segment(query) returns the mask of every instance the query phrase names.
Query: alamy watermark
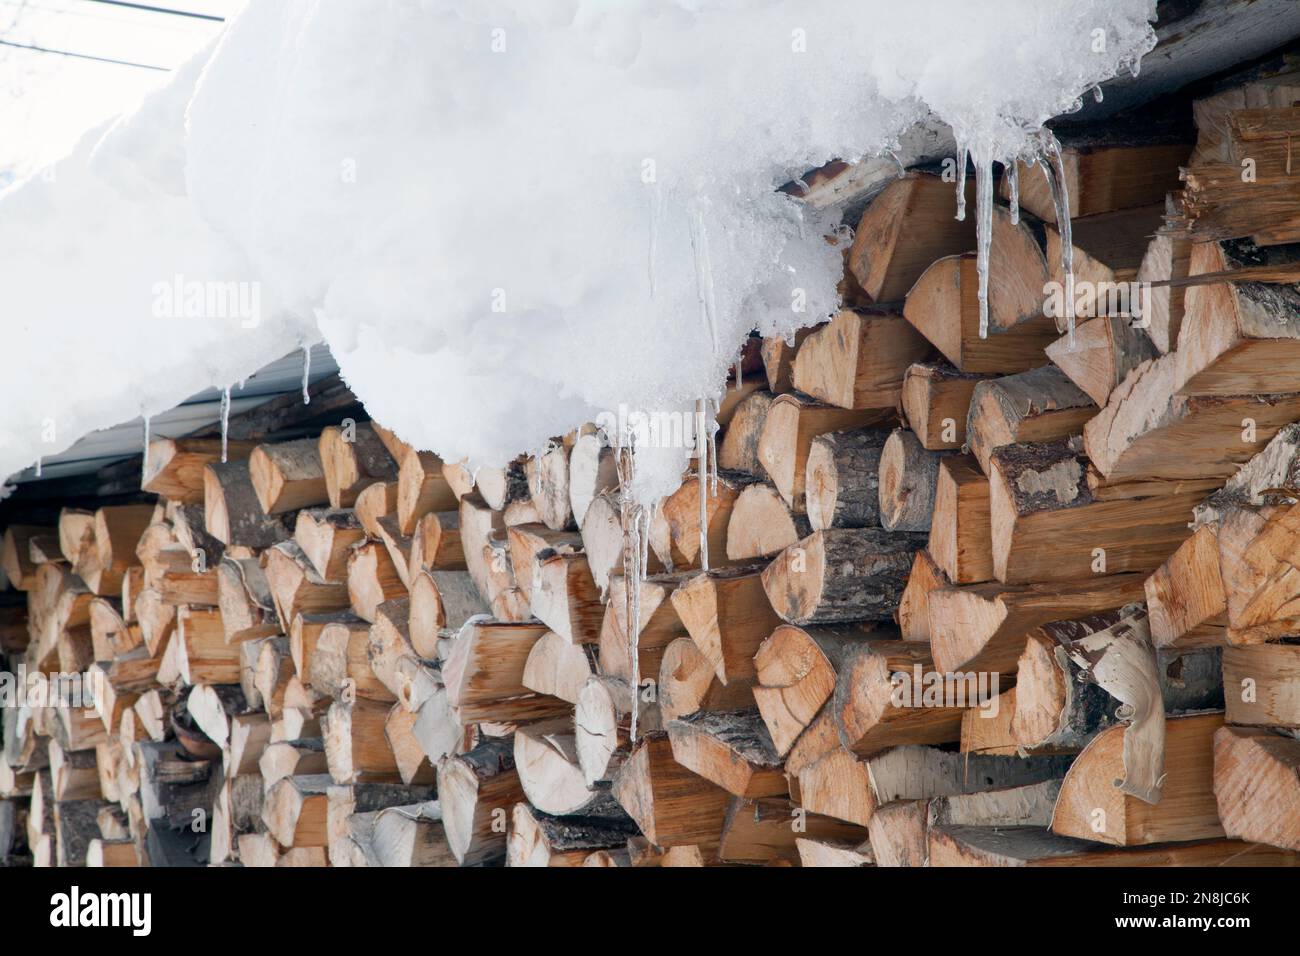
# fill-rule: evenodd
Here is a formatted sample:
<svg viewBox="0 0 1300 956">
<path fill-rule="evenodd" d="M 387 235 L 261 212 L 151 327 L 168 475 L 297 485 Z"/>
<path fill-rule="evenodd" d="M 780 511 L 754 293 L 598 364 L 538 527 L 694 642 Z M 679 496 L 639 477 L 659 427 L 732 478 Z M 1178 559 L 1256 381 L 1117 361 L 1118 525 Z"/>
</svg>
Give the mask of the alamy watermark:
<svg viewBox="0 0 1300 956">
<path fill-rule="evenodd" d="M 1000 708 L 1000 676 L 998 672 L 959 672 L 945 673 L 926 669 L 919 662 L 909 671 L 896 671 L 891 676 L 891 702 L 894 707 L 919 708 L 980 708 L 982 718 L 996 717 Z"/>
<path fill-rule="evenodd" d="M 152 287 L 153 300 L 152 313 L 156 318 L 213 319 L 236 319 L 242 328 L 249 329 L 256 328 L 261 322 L 261 283 L 254 281 L 225 281 L 188 279 L 178 272 L 168 281 L 156 282 Z"/>
<path fill-rule="evenodd" d="M 76 709 L 94 710 L 102 696 L 99 692 L 104 682 L 104 674 L 97 670 L 79 673 L 28 671 L 26 664 L 19 664 L 16 672 L 0 671 L 0 708 L 66 707 Z"/>
<path fill-rule="evenodd" d="M 1147 282 L 1094 282 L 1080 279 L 1074 283 L 1073 313 L 1077 318 L 1088 319 L 1104 315 L 1111 316 L 1125 315 L 1130 317 L 1132 327 L 1145 328 L 1149 325 L 1151 310 L 1151 284 Z M 1048 281 L 1043 287 L 1044 303 L 1043 312 L 1049 318 L 1064 318 L 1067 313 L 1067 296 L 1064 284 L 1056 281 Z"/>
</svg>

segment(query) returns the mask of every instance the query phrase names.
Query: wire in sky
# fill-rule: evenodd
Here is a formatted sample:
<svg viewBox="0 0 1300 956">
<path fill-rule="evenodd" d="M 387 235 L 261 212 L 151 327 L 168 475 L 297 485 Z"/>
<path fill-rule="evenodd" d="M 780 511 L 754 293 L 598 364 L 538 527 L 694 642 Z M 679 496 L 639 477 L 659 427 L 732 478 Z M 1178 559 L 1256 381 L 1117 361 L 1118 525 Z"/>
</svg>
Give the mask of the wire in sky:
<svg viewBox="0 0 1300 956">
<path fill-rule="evenodd" d="M 4 46 L 100 62 L 165 72 L 169 72 L 171 68 L 87 54 L 48 48 L 0 39 L 0 46 Z"/>
<path fill-rule="evenodd" d="M 95 2 L 107 5 L 178 16 L 202 20 L 218 22 L 224 22 L 225 17 L 176 9 L 120 0 L 86 0 L 86 2 Z"/>
</svg>

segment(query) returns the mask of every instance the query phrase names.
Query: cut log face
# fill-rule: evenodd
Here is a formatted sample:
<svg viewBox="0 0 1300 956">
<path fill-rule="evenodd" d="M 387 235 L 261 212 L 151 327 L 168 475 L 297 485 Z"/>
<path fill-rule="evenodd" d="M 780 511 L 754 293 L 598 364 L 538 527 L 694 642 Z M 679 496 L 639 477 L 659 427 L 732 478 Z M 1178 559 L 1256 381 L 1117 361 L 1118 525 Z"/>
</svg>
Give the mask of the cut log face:
<svg viewBox="0 0 1300 956">
<path fill-rule="evenodd" d="M 528 478 L 530 495 L 542 522 L 550 529 L 560 531 L 577 527 L 570 500 L 569 479 L 570 464 L 568 448 L 562 442 L 554 444 L 542 454 L 527 461 L 525 471 Z"/>
<path fill-rule="evenodd" d="M 975 239 L 974 224 L 968 219 L 959 222 L 952 216 L 953 186 L 937 176 L 913 171 L 889 184 L 868 206 L 858 225 L 848 260 L 849 267 L 864 293 L 874 302 L 898 302 L 902 300 L 928 266 L 939 257 L 963 252 L 973 247 Z"/>
<path fill-rule="evenodd" d="M 585 434 L 578 437 L 569 455 L 569 470 L 568 487 L 570 507 L 575 525 L 581 527 L 591 502 L 598 496 L 616 489 L 618 483 L 615 451 L 596 434 Z"/>
<path fill-rule="evenodd" d="M 523 802 L 512 808 L 507 846 L 506 865 L 510 867 L 577 867 L 588 865 L 591 857 L 598 853 L 608 853 L 624 845 L 636 829 L 627 821 L 614 821 L 595 818 L 558 818 L 545 814 Z"/>
<path fill-rule="evenodd" d="M 1300 647 L 1290 644 L 1262 644 L 1242 647 L 1227 647 L 1222 650 L 1222 674 L 1227 721 L 1232 724 L 1298 730 L 1300 725 Z"/>
<path fill-rule="evenodd" d="M 1145 323 L 1146 332 L 1160 354 L 1167 354 L 1176 348 L 1185 314 L 1185 288 L 1174 286 L 1152 286 L 1147 293 Z M 1145 287 L 1150 283 L 1184 279 L 1189 275 L 1192 243 L 1184 238 L 1158 234 L 1151 239 L 1137 273 L 1137 281 Z M 1167 214 L 1172 211 L 1172 203 L 1166 202 Z"/>
<path fill-rule="evenodd" d="M 515 767 L 512 744 L 505 739 L 489 739 L 464 754 L 446 758 L 439 764 L 437 789 L 448 846 L 461 866 L 482 865 L 502 858 L 506 852 L 507 828 L 503 825 L 511 808 L 525 798 Z"/>
<path fill-rule="evenodd" d="M 1158 646 L 1167 646 L 1194 639 L 1202 626 L 1220 624 L 1225 620 L 1226 602 L 1220 570 L 1216 525 L 1202 525 L 1146 580 L 1145 593 L 1150 616 L 1150 625 L 1153 642 Z"/>
<path fill-rule="evenodd" d="M 353 507 L 360 492 L 371 484 L 396 480 L 398 476 L 398 465 L 371 423 L 364 422 L 345 427 L 326 427 L 321 432 L 318 449 L 324 475 L 329 506 L 336 509 Z"/>
<path fill-rule="evenodd" d="M 733 505 L 727 530 L 727 561 L 740 562 L 774 555 L 804 537 L 812 530 L 807 517 L 792 513 L 774 487 L 766 483 L 755 483 L 743 489 Z"/>
<path fill-rule="evenodd" d="M 577 816 L 625 819 L 624 812 L 607 787 L 588 785 L 578 761 L 572 720 L 567 717 L 519 728 L 514 734 L 514 757 L 521 784 L 530 804 L 542 812 L 555 816 Z"/>
<path fill-rule="evenodd" d="M 837 670 L 847 650 L 869 632 L 852 629 L 804 629 L 789 625 L 781 625 L 760 645 L 755 656 L 757 682 L 753 691 L 761 715 L 767 727 L 777 753 L 783 757 L 830 697 L 835 687 Z"/>
<path fill-rule="evenodd" d="M 1047 355 L 1097 406 L 1104 407 L 1112 391 L 1141 363 L 1156 358 L 1159 353 L 1151 339 L 1126 316 L 1111 316 L 1094 318 L 1076 326 L 1073 348 L 1067 334 L 1046 348 Z"/>
<path fill-rule="evenodd" d="M 257 549 L 271 546 L 290 537 L 290 530 L 285 520 L 277 515 L 269 515 L 262 510 L 252 483 L 249 461 L 245 460 L 232 460 L 225 463 L 211 463 L 204 467 L 204 514 L 206 531 L 227 546 L 239 546 Z"/>
<path fill-rule="evenodd" d="M 1200 491 L 1096 501 L 1086 481 L 1086 465 L 1067 441 L 1051 443 L 1006 445 L 996 450 L 989 462 L 990 523 L 994 572 L 999 580 L 1010 583 L 1053 580 L 1068 581 L 1096 575 L 1154 570 L 1190 535 L 1188 526 L 1194 504 L 1202 497 Z"/>
<path fill-rule="evenodd" d="M 718 678 L 724 685 L 737 679 L 751 683 L 755 673 L 753 659 L 758 646 L 781 621 L 764 598 L 762 578 L 757 568 L 741 568 L 727 571 L 704 572 L 685 581 L 672 593 L 671 600 L 679 618 L 699 650 L 713 667 Z"/>
<path fill-rule="evenodd" d="M 793 389 L 792 380 L 794 359 L 802 342 L 814 331 L 816 327 L 807 327 L 796 330 L 789 340 L 779 337 L 764 338 L 761 348 L 761 355 L 769 390 L 775 395 L 789 392 Z"/>
<path fill-rule="evenodd" d="M 910 367 L 904 377 L 901 400 L 905 422 L 925 448 L 931 450 L 960 449 L 966 442 L 966 424 L 974 388 L 985 376 L 960 371 L 950 365 L 918 363 Z"/>
<path fill-rule="evenodd" d="M 804 493 L 808 457 L 813 439 L 822 434 L 884 423 L 894 417 L 894 413 L 874 409 L 852 410 L 817 404 L 809 399 L 792 394 L 779 396 L 769 408 L 759 441 L 758 452 L 759 461 L 786 503 L 797 513 L 805 512 Z"/>
<path fill-rule="evenodd" d="M 1300 741 L 1270 733 L 1265 730 L 1224 726 L 1218 729 L 1213 739 L 1213 790 L 1224 829 L 1228 836 L 1249 842 L 1268 844 L 1293 851 L 1300 850 L 1300 815 L 1296 812 L 1300 797 Z"/>
<path fill-rule="evenodd" d="M 664 847 L 691 845 L 714 848 L 720 843 L 729 797 L 726 791 L 683 767 L 673 757 L 672 746 L 667 733 L 650 734 L 639 743 L 620 770 L 614 782 L 613 793 L 650 843 Z"/>
<path fill-rule="evenodd" d="M 279 514 L 329 502 L 318 439 L 302 439 L 295 441 L 258 446 L 249 457 L 250 477 L 260 505 L 264 514 Z"/>
<path fill-rule="evenodd" d="M 745 710 L 755 705 L 751 680 L 734 679 L 725 684 L 718 680 L 713 664 L 701 653 L 693 640 L 685 636 L 675 639 L 664 649 L 659 669 L 658 700 L 662 719 L 666 721 L 688 715 L 702 710 L 723 711 Z"/>
<path fill-rule="evenodd" d="M 782 552 L 762 573 L 762 582 L 774 611 L 786 622 L 799 625 L 869 620 L 890 620 L 897 609 L 916 550 L 924 546 L 923 537 L 918 535 L 864 528 L 818 531 Z"/>
<path fill-rule="evenodd" d="M 803 341 L 795 359 L 792 381 L 795 389 L 828 404 L 847 409 L 893 409 L 898 407 L 904 374 L 911 364 L 926 358 L 932 349 L 924 337 L 896 313 L 874 312 L 863 313 L 845 310 L 838 313 L 830 323 L 816 330 Z"/>
<path fill-rule="evenodd" d="M 207 465 L 221 462 L 223 445 L 219 439 L 195 438 L 161 438 L 150 442 L 146 458 L 147 466 L 141 477 L 141 489 L 169 500 L 201 505 L 204 501 L 204 470 Z M 256 442 L 231 440 L 226 443 L 226 456 L 228 461 L 247 459 L 255 446 Z"/>
<path fill-rule="evenodd" d="M 910 431 L 899 428 L 892 432 L 881 450 L 878 483 L 880 522 L 885 529 L 895 531 L 926 532 L 930 530 L 938 472 L 938 464 L 944 453 L 927 451 Z"/>
<path fill-rule="evenodd" d="M 594 672 L 592 649 L 572 644 L 553 631 L 548 631 L 534 645 L 529 654 L 522 677 L 522 683 L 532 691 L 553 696 L 574 704 L 578 702 L 580 692 Z"/>
<path fill-rule="evenodd" d="M 1054 366 L 1046 366 L 1040 369 L 979 383 L 974 390 L 966 426 L 968 446 L 985 473 L 989 474 L 989 460 L 996 449 L 1009 443 L 1043 442 L 1078 434 L 1097 412 L 1089 397 Z"/>
<path fill-rule="evenodd" d="M 451 485 L 443 475 L 443 464 L 440 458 L 430 453 L 412 451 L 404 456 L 399 465 L 396 506 L 394 511 L 397 516 L 399 532 L 403 535 L 411 535 L 421 517 L 431 512 L 443 512 L 457 509 L 459 500 Z"/>
<path fill-rule="evenodd" d="M 939 462 L 928 550 L 935 563 L 953 584 L 967 584 L 990 580 L 994 575 L 990 518 L 989 483 L 981 472 L 973 456 L 957 455 L 944 458 Z"/>
<path fill-rule="evenodd" d="M 772 392 L 765 390 L 759 390 L 750 394 L 739 403 L 718 447 L 718 467 L 724 470 L 739 471 L 758 477 L 765 475 L 758 457 L 758 445 L 766 415 L 774 399 Z"/>
<path fill-rule="evenodd" d="M 1214 797 L 1214 734 L 1224 724 L 1221 713 L 1171 718 L 1166 721 L 1165 775 L 1160 803 L 1150 804 L 1128 794 L 1113 784 L 1124 777 L 1124 726 L 1116 726 L 1098 735 L 1072 764 L 1064 782 L 1053 817 L 1052 830 L 1057 834 L 1120 846 L 1209 839 L 1225 835 Z"/>
</svg>

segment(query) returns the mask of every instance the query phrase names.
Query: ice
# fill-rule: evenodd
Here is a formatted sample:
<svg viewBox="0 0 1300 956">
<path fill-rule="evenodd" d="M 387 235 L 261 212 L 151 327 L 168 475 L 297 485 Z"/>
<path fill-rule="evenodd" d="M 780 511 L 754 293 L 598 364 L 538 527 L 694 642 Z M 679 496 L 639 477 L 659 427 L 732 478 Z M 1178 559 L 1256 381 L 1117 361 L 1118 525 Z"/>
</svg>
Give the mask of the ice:
<svg viewBox="0 0 1300 956">
<path fill-rule="evenodd" d="M 4 380 L 0 475 L 12 474 L 45 453 L 31 426 L 54 412 L 61 440 L 171 407 L 204 388 L 237 381 L 306 342 L 325 341 L 366 410 L 412 444 L 450 459 L 497 465 L 618 407 L 688 416 L 699 397 L 718 398 L 748 332 L 785 336 L 834 312 L 842 269 L 835 210 L 815 211 L 777 188 L 829 160 L 883 156 L 920 123 L 945 123 L 981 166 L 1029 155 L 1042 124 L 1150 49 L 1155 0 L 1005 0 L 995 16 L 966 0 L 625 0 L 390 0 L 382 5 L 252 0 L 218 39 L 129 117 L 88 135 L 51 180 L 36 176 L 0 197 L 0 270 L 19 373 Z M 157 308 L 157 291 L 177 281 L 255 289 L 260 306 L 256 319 Z M 644 505 L 676 489 L 689 456 L 683 447 L 637 447 L 632 497 Z"/>
<path fill-rule="evenodd" d="M 149 468 L 149 453 L 151 421 L 151 416 L 146 413 L 143 417 L 143 439 L 142 462 L 142 474 L 147 476 Z"/>
<path fill-rule="evenodd" d="M 309 383 L 310 379 L 311 355 L 311 348 L 308 344 L 302 347 L 303 358 L 301 388 L 304 405 L 310 405 Z"/>
<path fill-rule="evenodd" d="M 991 240 L 993 196 L 993 159 L 976 156 L 977 240 L 977 260 L 979 323 L 980 338 L 988 337 L 988 301 L 989 259 Z"/>
<path fill-rule="evenodd" d="M 221 450 L 221 463 L 227 463 L 228 430 L 231 397 L 230 387 L 226 386 L 222 392 L 220 414 Z"/>
<path fill-rule="evenodd" d="M 1007 164 L 1006 169 L 1009 186 L 1009 205 L 1010 221 L 1013 226 L 1019 224 L 1020 218 L 1019 195 L 1019 162 L 1014 159 Z"/>
<path fill-rule="evenodd" d="M 966 217 L 966 199 L 967 167 L 969 159 L 969 149 L 964 146 L 959 146 L 957 151 L 956 168 L 956 209 L 955 220 L 964 221 Z"/>
<path fill-rule="evenodd" d="M 1073 270 L 1073 257 L 1072 234 L 1068 185 L 1065 178 L 1064 162 L 1059 143 L 1050 131 L 1042 129 L 1038 137 L 1039 158 L 1052 196 L 1057 227 L 1060 236 L 1064 287 L 1063 294 L 1067 325 L 1067 348 L 1072 352 L 1075 347 L 1075 278 Z"/>
</svg>

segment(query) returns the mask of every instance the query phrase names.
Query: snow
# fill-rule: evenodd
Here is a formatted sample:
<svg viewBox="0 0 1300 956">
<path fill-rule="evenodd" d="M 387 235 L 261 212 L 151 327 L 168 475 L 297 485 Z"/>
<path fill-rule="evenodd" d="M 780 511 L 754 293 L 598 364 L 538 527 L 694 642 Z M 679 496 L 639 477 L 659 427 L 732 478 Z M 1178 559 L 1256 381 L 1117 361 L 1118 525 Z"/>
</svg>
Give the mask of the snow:
<svg viewBox="0 0 1300 956">
<path fill-rule="evenodd" d="M 815 213 L 775 188 L 830 159 L 882 155 L 923 118 L 945 121 L 986 178 L 993 162 L 1040 154 L 1039 129 L 1152 46 L 1155 0 L 1009 0 L 990 7 L 961 0 L 605 0 L 376 0 L 366 3 L 253 0 L 218 40 L 129 118 L 86 137 L 49 183 L 37 176 L 0 199 L 0 257 L 12 367 L 1 387 L 0 476 L 58 451 L 84 432 L 166 408 L 205 386 L 226 386 L 292 349 L 324 339 L 367 410 L 413 445 L 476 464 L 497 464 L 618 407 L 690 415 L 699 399 L 716 400 L 747 333 L 787 334 L 834 311 L 843 237 L 835 213 Z M 633 497 L 648 503 L 675 489 L 692 452 L 682 447 L 637 448 Z M 197 306 L 154 315 L 159 283 L 201 291 Z M 212 309 L 212 287 L 238 282 L 237 308 Z M 42 443 L 41 422 L 55 419 L 58 440 Z"/>
</svg>

